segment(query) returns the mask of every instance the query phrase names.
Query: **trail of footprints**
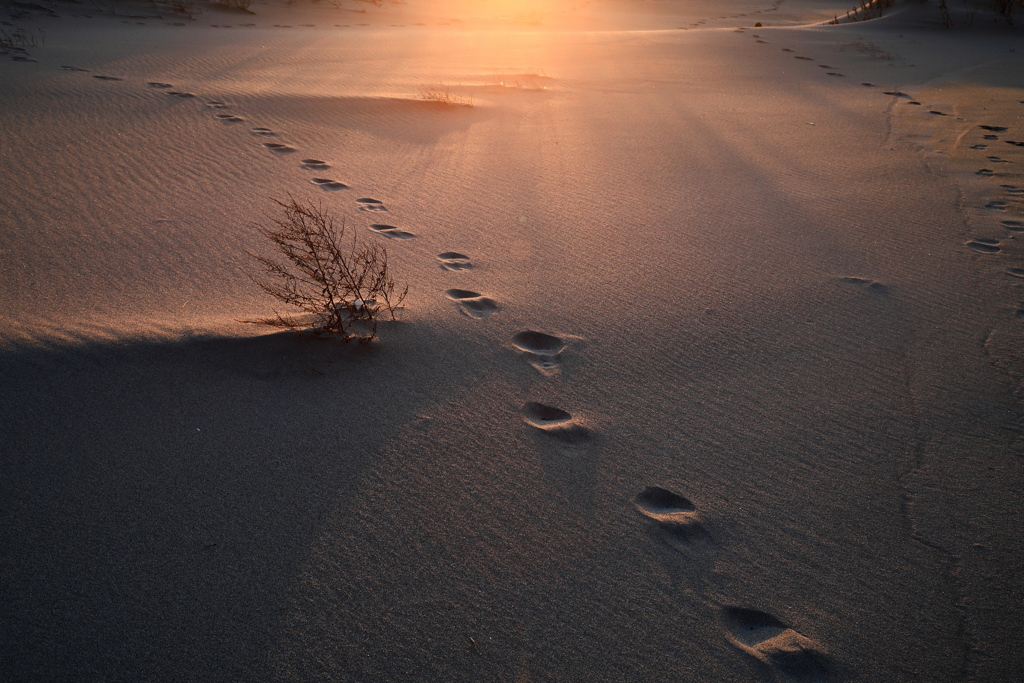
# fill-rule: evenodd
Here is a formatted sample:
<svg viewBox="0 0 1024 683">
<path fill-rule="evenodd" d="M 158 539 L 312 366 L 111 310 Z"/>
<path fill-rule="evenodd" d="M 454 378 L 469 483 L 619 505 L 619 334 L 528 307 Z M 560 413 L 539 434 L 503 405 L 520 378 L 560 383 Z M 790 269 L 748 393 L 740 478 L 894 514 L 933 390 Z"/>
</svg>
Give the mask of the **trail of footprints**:
<svg viewBox="0 0 1024 683">
<path fill-rule="evenodd" d="M 832 667 L 819 646 L 772 615 L 745 607 L 725 606 L 720 613 L 727 639 L 737 648 L 777 672 L 796 680 L 824 680 L 831 677 Z M 633 503 L 637 511 L 653 525 L 657 536 L 670 548 L 682 554 L 707 553 L 716 543 L 702 523 L 696 505 L 681 495 L 657 486 L 649 486 L 635 496 Z M 561 408 L 534 401 L 526 401 L 520 411 L 523 422 L 540 438 L 577 454 L 594 440 L 594 434 L 580 418 Z M 567 343 L 561 338 L 541 331 L 523 330 L 512 337 L 511 344 L 535 370 L 547 376 L 559 373 Z M 444 293 L 466 317 L 484 321 L 501 309 L 496 301 L 476 291 L 452 287 Z M 459 252 L 446 251 L 435 256 L 440 268 L 449 272 L 471 271 L 474 267 L 470 256 Z M 414 238 L 415 234 L 386 223 L 369 224 L 369 231 L 386 239 L 407 240 Z M 244 118 L 228 112 L 231 106 L 220 100 L 209 100 L 205 106 L 219 112 L 212 116 L 217 121 L 233 124 L 244 122 Z M 327 191 L 351 190 L 347 184 L 327 177 L 311 177 L 309 182 Z M 303 171 L 322 172 L 332 169 L 329 161 L 307 157 L 298 164 Z M 387 212 L 382 201 L 368 197 L 355 199 L 359 211 Z M 269 141 L 260 143 L 270 153 L 286 157 L 299 149 L 283 143 Z M 153 81 L 147 85 L 174 97 L 195 98 L 194 93 L 177 91 L 172 84 Z M 279 133 L 266 127 L 251 127 L 248 132 L 259 138 L 275 138 Z M 1013 274 L 1024 280 L 1024 269 L 1016 269 Z M 96 76 L 101 80 L 124 80 L 118 77 Z M 89 72 L 85 69 L 68 66 L 64 70 Z M 863 281 L 870 288 L 882 284 Z M 1024 222 L 1016 228 L 1024 230 Z"/>
</svg>

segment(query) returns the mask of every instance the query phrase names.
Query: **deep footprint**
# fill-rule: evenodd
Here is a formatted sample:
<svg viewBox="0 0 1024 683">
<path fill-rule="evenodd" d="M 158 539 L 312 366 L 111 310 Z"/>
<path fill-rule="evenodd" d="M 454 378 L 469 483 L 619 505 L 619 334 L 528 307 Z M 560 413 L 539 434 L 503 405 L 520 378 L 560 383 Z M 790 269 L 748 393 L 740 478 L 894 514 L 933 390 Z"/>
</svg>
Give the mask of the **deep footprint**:
<svg viewBox="0 0 1024 683">
<path fill-rule="evenodd" d="M 728 606 L 724 611 L 724 620 L 733 644 L 760 661 L 787 676 L 802 681 L 826 681 L 832 679 L 832 668 L 828 660 L 813 640 L 797 632 L 772 615 L 755 610 Z"/>
<path fill-rule="evenodd" d="M 476 319 L 486 319 L 492 314 L 498 310 L 498 306 L 495 301 L 476 292 L 459 289 L 450 289 L 445 292 L 447 296 L 458 303 L 463 314 Z"/>
<path fill-rule="evenodd" d="M 634 498 L 634 505 L 641 514 L 660 523 L 668 523 L 683 524 L 693 522 L 695 518 L 696 506 L 686 498 L 661 487 L 648 486 Z"/>
<path fill-rule="evenodd" d="M 313 178 L 309 181 L 327 191 L 335 191 L 347 189 L 351 189 L 346 184 L 326 178 Z"/>
<path fill-rule="evenodd" d="M 473 268 L 472 264 L 469 256 L 456 252 L 449 251 L 437 255 L 440 265 L 443 270 L 454 271 L 468 270 Z"/>
<path fill-rule="evenodd" d="M 301 162 L 301 168 L 308 170 L 327 170 L 331 167 L 329 163 L 325 161 L 317 159 L 303 159 Z"/>
<path fill-rule="evenodd" d="M 268 128 L 262 127 L 256 127 L 251 129 L 251 133 L 255 135 L 262 136 L 276 136 L 276 133 L 272 130 Z"/>
<path fill-rule="evenodd" d="M 554 439 L 567 445 L 577 446 L 585 444 L 591 440 L 591 435 L 588 429 L 579 424 L 570 413 L 555 407 L 535 402 L 528 402 L 524 406 L 522 411 L 525 423 Z"/>
<path fill-rule="evenodd" d="M 263 146 L 270 151 L 279 154 L 286 154 L 296 152 L 296 149 L 287 145 L 279 143 L 263 143 Z"/>
<path fill-rule="evenodd" d="M 373 212 L 382 212 L 387 210 L 381 201 L 370 198 L 361 198 L 356 200 L 356 203 L 360 205 L 358 210 Z"/>
<path fill-rule="evenodd" d="M 566 346 L 562 338 L 531 330 L 527 330 L 518 333 L 512 337 L 512 344 L 519 350 L 523 352 L 530 365 L 543 373 L 549 373 L 556 370 L 560 364 L 560 355 Z"/>
<path fill-rule="evenodd" d="M 414 233 L 403 231 L 394 226 L 382 224 L 372 224 L 368 228 L 374 232 L 390 239 L 411 239 L 415 237 Z"/>
</svg>

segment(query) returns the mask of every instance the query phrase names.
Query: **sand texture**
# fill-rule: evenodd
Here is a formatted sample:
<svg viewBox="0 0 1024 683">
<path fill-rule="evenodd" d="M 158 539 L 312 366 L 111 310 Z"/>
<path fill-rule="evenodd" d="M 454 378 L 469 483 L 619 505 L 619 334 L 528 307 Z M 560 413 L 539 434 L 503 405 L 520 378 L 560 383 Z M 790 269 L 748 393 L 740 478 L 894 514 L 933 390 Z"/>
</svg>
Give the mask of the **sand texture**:
<svg viewBox="0 0 1024 683">
<path fill-rule="evenodd" d="M 1024 412 L 1024 34 L 986 11 L 957 7 L 949 30 L 934 5 L 898 4 L 879 20 L 828 25 L 853 5 L 839 0 L 624 0 L 253 3 L 248 13 L 197 4 L 190 16 L 154 5 L 29 2 L 0 4 L 3 35 L 26 37 L 0 53 L 0 681 L 1016 681 L 1024 667 L 1019 628 L 1024 619 Z M 398 321 L 383 323 L 371 345 L 297 335 L 239 323 L 283 308 L 248 279 L 266 245 L 258 230 L 287 198 L 319 203 L 363 239 L 386 246 L 395 275 L 411 289 Z"/>
</svg>

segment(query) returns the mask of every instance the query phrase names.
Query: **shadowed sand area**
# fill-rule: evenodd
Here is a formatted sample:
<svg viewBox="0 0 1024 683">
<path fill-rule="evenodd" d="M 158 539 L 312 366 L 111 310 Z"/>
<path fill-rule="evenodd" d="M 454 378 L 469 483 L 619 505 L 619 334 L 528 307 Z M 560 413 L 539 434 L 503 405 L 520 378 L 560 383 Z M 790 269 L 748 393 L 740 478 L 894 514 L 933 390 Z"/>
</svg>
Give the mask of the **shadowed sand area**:
<svg viewBox="0 0 1024 683">
<path fill-rule="evenodd" d="M 975 26 L 944 30 L 936 7 L 907 2 L 876 21 L 826 25 L 850 8 L 838 0 L 533 2 L 420 0 L 380 5 L 346 0 L 335 6 L 253 2 L 250 15 L 202 5 L 193 20 L 136 6 L 136 19 L 70 4 L 0 7 L 0 19 L 46 39 L 0 53 L 0 360 L 0 679 L 12 681 L 1006 681 L 1024 668 L 1018 627 L 1024 617 L 1020 384 L 1024 371 L 1024 71 L 1020 33 L 979 9 Z M 265 252 L 256 228 L 288 197 L 321 203 L 362 240 L 386 246 L 395 275 L 411 288 L 399 321 L 383 323 L 372 345 L 273 333 L 237 321 L 273 314 L 276 305 L 251 283 L 248 251 Z"/>
</svg>

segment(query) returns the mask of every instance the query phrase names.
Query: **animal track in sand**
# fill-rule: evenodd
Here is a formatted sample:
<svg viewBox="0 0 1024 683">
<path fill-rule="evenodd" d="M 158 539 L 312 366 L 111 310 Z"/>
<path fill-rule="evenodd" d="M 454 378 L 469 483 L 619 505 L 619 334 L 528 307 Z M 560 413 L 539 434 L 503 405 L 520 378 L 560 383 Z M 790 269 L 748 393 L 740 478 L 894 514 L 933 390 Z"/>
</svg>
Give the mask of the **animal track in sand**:
<svg viewBox="0 0 1024 683">
<path fill-rule="evenodd" d="M 1000 252 L 999 240 L 991 238 L 975 238 L 965 244 L 965 245 L 978 252 L 988 254 L 992 254 Z"/>
<path fill-rule="evenodd" d="M 403 231 L 395 226 L 380 224 L 372 224 L 368 228 L 374 232 L 390 239 L 411 239 L 416 236 L 414 233 Z"/>
<path fill-rule="evenodd" d="M 468 290 L 456 289 L 450 289 L 445 292 L 447 296 L 458 304 L 462 313 L 470 317 L 477 319 L 486 319 L 492 314 L 498 310 L 498 306 L 495 301 L 476 292 Z"/>
<path fill-rule="evenodd" d="M 1006 220 L 1001 222 L 1001 225 L 1005 228 L 1012 231 L 1024 231 L 1024 221 L 1014 220 Z"/>
<path fill-rule="evenodd" d="M 309 181 L 327 191 L 335 191 L 347 189 L 351 189 L 346 184 L 326 178 L 313 178 Z"/>
<path fill-rule="evenodd" d="M 469 256 L 456 252 L 448 251 L 437 255 L 440 265 L 443 270 L 454 271 L 468 270 L 473 268 L 472 264 Z"/>
<path fill-rule="evenodd" d="M 786 676 L 800 681 L 822 681 L 831 680 L 833 676 L 831 665 L 815 641 L 797 632 L 772 615 L 756 610 L 737 607 L 725 607 L 723 615 L 730 641 L 738 648 Z"/>
<path fill-rule="evenodd" d="M 870 293 L 878 295 L 888 295 L 890 291 L 889 287 L 882 283 L 874 280 L 855 276 L 843 276 L 838 279 L 846 283 L 862 287 L 869 291 Z"/>
<path fill-rule="evenodd" d="M 529 364 L 539 371 L 546 374 L 556 371 L 560 365 L 560 355 L 567 345 L 561 338 L 532 330 L 527 330 L 518 333 L 512 337 L 512 343 L 514 347 L 523 352 Z"/>
<path fill-rule="evenodd" d="M 260 136 L 276 136 L 276 133 L 272 130 L 268 128 L 262 127 L 256 127 L 249 130 L 252 134 Z"/>
<path fill-rule="evenodd" d="M 355 202 L 361 206 L 357 207 L 362 211 L 375 212 L 383 212 L 388 211 L 381 201 L 370 198 L 359 198 Z"/>
<path fill-rule="evenodd" d="M 235 115 L 229 114 L 215 114 L 214 118 L 226 123 L 237 123 L 242 122 L 246 119 Z"/>
<path fill-rule="evenodd" d="M 296 149 L 287 145 L 279 143 L 263 143 L 263 146 L 270 151 L 279 154 L 284 154 L 296 152 Z"/>
<path fill-rule="evenodd" d="M 151 87 L 161 89 L 168 89 L 173 87 L 173 85 L 169 83 L 161 82 L 146 82 Z"/>
<path fill-rule="evenodd" d="M 111 76 L 105 75 L 94 75 L 93 78 L 106 81 L 123 81 L 124 79 L 120 77 Z"/>
<path fill-rule="evenodd" d="M 300 165 L 302 169 L 309 170 L 327 170 L 331 168 L 331 166 L 328 162 L 318 159 L 302 159 Z"/>
<path fill-rule="evenodd" d="M 577 446 L 588 443 L 592 438 L 589 430 L 577 422 L 570 413 L 559 408 L 536 402 L 527 402 L 522 409 L 523 419 L 527 424 L 543 433 L 547 436 L 566 445 Z"/>
<path fill-rule="evenodd" d="M 91 70 L 72 66 L 61 65 L 60 68 L 67 71 L 78 72 L 88 72 Z"/>
</svg>

